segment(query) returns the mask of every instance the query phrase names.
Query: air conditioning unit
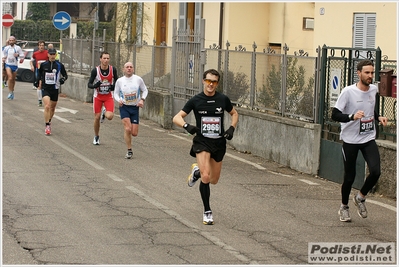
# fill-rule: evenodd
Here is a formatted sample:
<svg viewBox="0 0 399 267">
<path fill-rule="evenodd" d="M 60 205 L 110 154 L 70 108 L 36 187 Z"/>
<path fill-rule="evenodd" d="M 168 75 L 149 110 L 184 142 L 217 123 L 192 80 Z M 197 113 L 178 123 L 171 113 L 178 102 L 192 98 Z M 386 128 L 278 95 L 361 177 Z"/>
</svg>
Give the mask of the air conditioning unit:
<svg viewBox="0 0 399 267">
<path fill-rule="evenodd" d="M 313 30 L 314 28 L 314 18 L 303 18 L 303 28 L 309 30 Z"/>
</svg>

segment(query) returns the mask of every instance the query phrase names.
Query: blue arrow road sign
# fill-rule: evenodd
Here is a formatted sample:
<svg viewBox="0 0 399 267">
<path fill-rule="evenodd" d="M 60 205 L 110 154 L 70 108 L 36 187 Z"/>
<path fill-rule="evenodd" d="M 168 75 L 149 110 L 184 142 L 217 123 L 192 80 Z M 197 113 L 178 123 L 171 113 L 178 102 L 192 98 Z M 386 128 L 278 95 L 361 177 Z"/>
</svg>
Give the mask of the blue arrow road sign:
<svg viewBox="0 0 399 267">
<path fill-rule="evenodd" d="M 66 12 L 62 11 L 58 11 L 53 17 L 53 25 L 59 30 L 63 30 L 67 29 L 70 25 L 71 23 L 71 19 L 70 15 Z"/>
</svg>

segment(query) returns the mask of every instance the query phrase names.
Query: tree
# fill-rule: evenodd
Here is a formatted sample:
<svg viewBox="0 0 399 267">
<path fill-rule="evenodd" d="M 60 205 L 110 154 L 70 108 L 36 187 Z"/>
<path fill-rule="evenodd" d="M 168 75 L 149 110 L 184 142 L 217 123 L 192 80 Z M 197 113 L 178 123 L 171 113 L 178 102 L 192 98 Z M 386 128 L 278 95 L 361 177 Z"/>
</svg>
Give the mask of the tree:
<svg viewBox="0 0 399 267">
<path fill-rule="evenodd" d="M 248 76 L 242 72 L 238 72 L 234 73 L 229 70 L 226 76 L 222 70 L 220 73 L 221 76 L 219 81 L 219 85 L 217 91 L 221 92 L 225 94 L 229 97 L 232 102 L 242 104 L 248 99 L 249 95 L 249 90 L 250 86 L 248 80 Z M 224 87 L 224 79 L 227 79 L 226 87 Z"/>
<path fill-rule="evenodd" d="M 43 3 L 41 2 L 37 3 L 33 2 L 29 2 L 28 5 L 28 7 L 26 17 L 27 20 L 39 21 L 44 20 L 51 20 L 50 11 L 50 3 Z"/>
<path fill-rule="evenodd" d="M 118 5 L 115 3 L 91 3 L 91 8 L 90 13 L 95 11 L 97 8 L 98 6 L 98 17 L 100 22 L 111 22 L 114 20 L 116 7 Z M 106 12 L 105 7 L 110 4 L 112 4 L 111 5 L 110 9 Z"/>
<path fill-rule="evenodd" d="M 260 89 L 259 98 L 258 97 L 259 104 L 263 104 L 264 106 L 265 107 L 271 109 L 280 110 L 280 103 L 282 82 L 281 79 L 282 75 L 281 70 L 280 68 L 275 68 L 277 67 L 273 64 L 270 72 L 267 78 L 266 84 L 263 84 L 262 88 Z"/>
<path fill-rule="evenodd" d="M 298 58 L 294 57 L 287 57 L 286 84 L 286 96 L 281 96 L 282 88 L 282 77 L 283 73 L 281 68 L 277 68 L 273 64 L 271 71 L 270 71 L 266 82 L 259 91 L 259 103 L 264 105 L 267 108 L 277 110 L 283 112 L 281 109 L 281 98 L 284 97 L 285 101 L 285 112 L 302 116 L 312 117 L 313 113 L 313 102 L 314 94 L 313 96 L 314 77 L 309 77 L 306 84 L 306 71 L 303 65 L 298 65 Z"/>
</svg>

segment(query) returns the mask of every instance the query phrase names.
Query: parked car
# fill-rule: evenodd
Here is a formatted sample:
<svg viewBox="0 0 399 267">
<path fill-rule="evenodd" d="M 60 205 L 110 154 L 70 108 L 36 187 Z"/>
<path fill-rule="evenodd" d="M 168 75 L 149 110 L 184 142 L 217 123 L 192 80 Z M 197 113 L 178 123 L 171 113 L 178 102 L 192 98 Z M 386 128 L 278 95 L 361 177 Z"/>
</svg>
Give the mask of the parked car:
<svg viewBox="0 0 399 267">
<path fill-rule="evenodd" d="M 17 73 L 17 79 L 26 82 L 34 82 L 35 76 L 33 72 L 32 73 L 30 64 L 33 52 L 33 49 L 23 49 L 23 50 L 25 54 L 25 58 L 23 62 L 24 63 L 19 63 Z"/>
</svg>

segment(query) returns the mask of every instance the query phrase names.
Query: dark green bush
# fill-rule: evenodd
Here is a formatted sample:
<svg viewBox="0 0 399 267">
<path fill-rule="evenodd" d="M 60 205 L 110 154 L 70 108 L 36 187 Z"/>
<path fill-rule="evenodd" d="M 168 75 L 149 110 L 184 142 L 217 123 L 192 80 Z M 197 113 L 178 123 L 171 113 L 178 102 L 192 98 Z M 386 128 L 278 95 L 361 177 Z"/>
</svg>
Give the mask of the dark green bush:
<svg viewBox="0 0 399 267">
<path fill-rule="evenodd" d="M 53 42 L 58 43 L 61 36 L 61 31 L 55 28 L 53 24 L 52 20 L 43 20 L 39 21 L 27 20 L 16 20 L 11 28 L 11 35 L 15 36 L 19 40 L 24 40 L 32 42 L 36 42 L 39 40 L 43 40 L 47 42 Z M 84 39 L 87 38 L 92 39 L 94 22 L 92 21 L 78 21 L 77 24 L 77 36 L 73 36 L 75 37 Z M 96 37 L 102 37 L 103 33 L 103 29 L 106 29 L 106 40 L 113 40 L 115 31 L 115 22 L 100 22 L 98 29 L 96 32 Z M 69 37 L 70 27 L 62 32 L 62 38 Z"/>
</svg>

